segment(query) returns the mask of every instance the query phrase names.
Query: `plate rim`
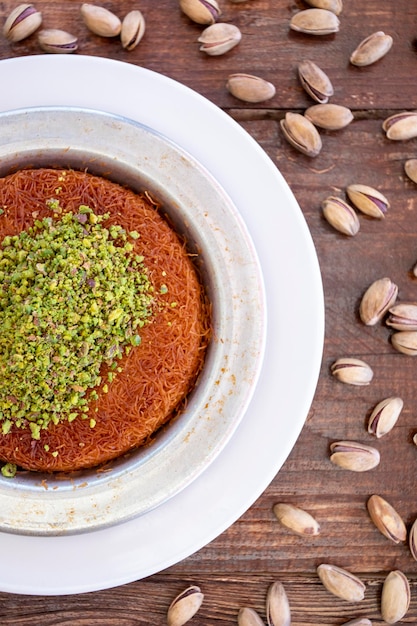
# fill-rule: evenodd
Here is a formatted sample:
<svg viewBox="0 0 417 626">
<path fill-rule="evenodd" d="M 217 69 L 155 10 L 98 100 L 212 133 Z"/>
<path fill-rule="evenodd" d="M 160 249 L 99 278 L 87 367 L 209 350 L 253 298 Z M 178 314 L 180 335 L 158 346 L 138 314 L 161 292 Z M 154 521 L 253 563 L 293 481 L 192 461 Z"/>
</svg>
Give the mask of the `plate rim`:
<svg viewBox="0 0 417 626">
<path fill-rule="evenodd" d="M 109 588 L 151 575 L 191 555 L 220 534 L 243 514 L 268 486 L 288 456 L 302 429 L 313 399 L 321 366 L 324 336 L 324 300 L 319 264 L 310 232 L 295 197 L 277 168 L 258 143 L 236 122 L 203 96 L 168 77 L 150 70 L 115 60 L 77 55 L 72 57 L 36 55 L 0 61 L 0 78 L 12 81 L 13 89 L 7 108 L 16 108 L 17 103 L 45 104 L 45 96 L 38 86 L 46 86 L 47 76 L 54 76 L 54 93 L 49 93 L 47 103 L 71 105 L 97 102 L 107 90 L 109 74 L 117 87 L 129 85 L 132 92 L 130 103 L 118 98 L 119 89 L 114 89 L 102 110 L 153 120 L 149 125 L 177 142 L 207 167 L 239 207 L 256 246 L 271 235 L 259 221 L 254 220 L 235 175 L 223 167 L 225 158 L 234 158 L 241 174 L 247 172 L 249 165 L 257 168 L 257 178 L 277 192 L 285 206 L 275 206 L 270 221 L 286 222 L 290 240 L 281 242 L 280 255 L 287 254 L 295 264 L 290 270 L 304 292 L 296 291 L 293 296 L 293 323 L 301 323 L 305 313 L 298 306 L 309 304 L 309 317 L 315 332 L 300 328 L 298 338 L 304 345 L 294 344 L 290 353 L 287 328 L 279 328 L 279 321 L 289 322 L 280 307 L 283 288 L 292 287 L 287 276 L 281 275 L 278 287 L 276 283 L 268 248 L 258 250 L 266 284 L 269 317 L 267 331 L 267 354 L 255 394 L 244 418 L 230 442 L 206 472 L 173 499 L 142 517 L 114 528 L 76 536 L 39 538 L 0 533 L 0 546 L 12 555 L 17 549 L 22 559 L 0 582 L 0 589 L 7 592 L 44 595 L 72 594 Z M 290 389 L 282 391 L 281 408 L 290 427 L 275 418 L 274 406 L 260 414 L 265 426 L 273 428 L 277 439 L 284 431 L 285 441 L 277 452 L 272 436 L 264 439 L 260 430 L 254 428 L 251 412 L 262 408 L 261 393 L 271 400 L 275 393 L 268 384 L 271 363 L 278 381 L 287 371 L 291 372 L 291 387 L 295 383 L 292 368 L 297 367 L 297 381 L 304 380 L 304 397 L 291 396 Z M 254 448 L 260 450 L 259 467 L 252 466 L 245 474 L 245 491 L 239 489 L 239 484 L 227 470 L 229 465 L 239 463 L 243 472 L 242 456 Z M 215 136 L 208 136 L 203 127 L 209 118 L 218 133 L 229 138 L 220 158 L 214 152 Z M 188 128 L 176 121 L 175 129 L 171 111 L 165 111 L 157 95 L 169 93 L 170 109 L 180 106 Z M 163 536 L 164 524 L 182 521 L 181 530 L 175 541 Z M 55 568 L 38 569 L 46 549 L 51 550 L 53 542 Z M 84 568 L 75 581 L 69 573 L 75 545 L 77 553 L 83 555 L 83 562 L 76 561 L 78 570 Z M 285 364 L 270 352 L 275 341 L 285 348 Z M 245 190 L 254 202 L 257 197 L 252 181 L 243 177 Z M 149 100 L 141 106 L 138 85 L 150 87 Z M 295 233 L 303 245 L 294 256 L 290 239 Z M 103 557 L 103 541 L 114 549 Z M 158 534 L 158 551 L 148 540 Z M 202 506 L 213 506 L 208 517 L 201 511 Z M 80 90 L 80 79 L 88 73 L 88 81 Z M 66 572 L 57 566 L 60 562 L 65 564 Z M 187 113 L 192 111 L 194 119 L 187 119 Z M 134 539 L 138 545 L 131 551 Z M 2 102 L 0 110 L 8 110 Z M 306 356 L 305 345 L 311 349 Z M 160 111 L 167 113 L 163 120 Z"/>
</svg>

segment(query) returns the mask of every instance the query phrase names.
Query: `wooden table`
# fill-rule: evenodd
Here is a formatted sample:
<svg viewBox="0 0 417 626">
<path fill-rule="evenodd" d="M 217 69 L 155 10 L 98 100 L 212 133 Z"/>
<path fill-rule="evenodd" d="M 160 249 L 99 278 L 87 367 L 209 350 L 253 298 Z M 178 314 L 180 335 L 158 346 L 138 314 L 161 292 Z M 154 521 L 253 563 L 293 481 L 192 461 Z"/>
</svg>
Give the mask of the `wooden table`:
<svg viewBox="0 0 417 626">
<path fill-rule="evenodd" d="M 404 161 L 416 155 L 417 141 L 389 142 L 381 128 L 382 121 L 393 112 L 417 108 L 417 4 L 406 0 L 346 0 L 338 34 L 316 37 L 289 31 L 289 20 L 294 13 L 308 6 L 301 0 L 250 0 L 237 4 L 222 0 L 223 20 L 239 26 L 243 36 L 240 45 L 222 57 L 209 57 L 198 50 L 197 38 L 203 28 L 182 15 L 176 0 L 143 0 L 139 3 L 148 27 L 141 44 L 132 52 L 124 51 L 117 40 L 104 39 L 89 33 L 79 18 L 80 3 L 72 1 L 37 0 L 36 7 L 43 12 L 45 27 L 66 29 L 79 37 L 79 53 L 113 58 L 155 70 L 191 87 L 229 113 L 257 140 L 285 177 L 301 207 L 312 234 L 322 270 L 326 310 L 326 335 L 321 373 L 315 398 L 299 439 L 284 466 L 260 498 L 235 524 L 203 549 L 174 566 L 151 577 L 117 588 L 76 596 L 40 597 L 0 594 L 0 623 L 9 626 L 85 625 L 116 626 L 164 624 L 167 607 L 175 595 L 192 583 L 203 589 L 206 598 L 192 625 L 236 624 L 239 607 L 252 606 L 265 619 L 265 596 L 270 583 L 280 579 L 288 593 L 294 625 L 340 625 L 355 617 L 367 617 L 375 624 L 383 624 L 380 612 L 381 585 L 390 570 L 401 569 L 411 583 L 411 607 L 402 623 L 417 624 L 417 564 L 411 556 L 407 544 L 397 546 L 379 533 L 366 512 L 366 501 L 371 494 L 380 494 L 392 504 L 410 527 L 417 515 L 416 475 L 417 449 L 411 438 L 417 430 L 416 359 L 396 352 L 390 344 L 390 330 L 382 323 L 367 328 L 359 320 L 358 307 L 362 294 L 374 280 L 388 275 L 399 287 L 399 300 L 417 300 L 417 283 L 411 271 L 417 259 L 417 187 L 404 175 Z M 296 151 L 284 140 L 279 123 L 287 111 L 301 112 L 314 103 L 300 86 L 295 68 L 302 59 L 313 59 L 331 78 L 335 92 L 331 102 L 350 107 L 355 120 L 342 131 L 322 131 L 323 149 L 314 160 Z M 356 182 L 371 185 L 385 194 L 392 204 L 385 221 L 361 217 L 361 230 L 354 239 L 338 234 L 322 219 L 321 200 L 332 194 L 344 197 L 346 185 Z M 351 439 L 377 446 L 381 453 L 381 464 L 370 472 L 356 473 L 338 469 L 329 460 L 329 442 L 340 439 Z M 355 605 L 328 594 L 318 579 L 315 567 L 324 562 L 336 564 L 358 575 L 367 584 L 365 599 Z M 244 72 L 261 76 L 276 85 L 276 96 L 263 104 L 250 105 L 233 98 L 224 87 L 229 73 Z M 321 524 L 321 535 L 309 539 L 293 535 L 278 524 L 271 509 L 278 500 L 293 503 L 312 513 Z M 404 409 L 394 430 L 377 442 L 366 430 L 367 416 L 378 401 L 393 394 L 404 398 Z M 362 39 L 379 29 L 393 35 L 394 45 L 386 57 L 370 67 L 358 68 L 349 64 L 350 53 Z M 332 361 L 345 355 L 365 359 L 375 370 L 374 380 L 369 387 L 352 387 L 335 381 L 329 372 Z M 0 38 L 0 58 L 7 58 L 40 53 L 35 35 L 23 42 L 12 45 Z M 128 0 L 110 1 L 103 4 L 121 17 L 134 7 Z M 4 20 L 16 3 L 6 0 L 0 3 L 0 14 Z M 282 293 L 283 307 L 292 294 Z"/>
</svg>

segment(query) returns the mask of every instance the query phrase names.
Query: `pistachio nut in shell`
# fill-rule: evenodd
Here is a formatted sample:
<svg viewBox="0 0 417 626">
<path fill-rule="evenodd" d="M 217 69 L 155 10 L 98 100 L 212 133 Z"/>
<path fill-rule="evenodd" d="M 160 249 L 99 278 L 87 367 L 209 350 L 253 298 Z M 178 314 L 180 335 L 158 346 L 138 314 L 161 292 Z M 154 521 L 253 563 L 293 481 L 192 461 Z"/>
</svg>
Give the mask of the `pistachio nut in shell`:
<svg viewBox="0 0 417 626">
<path fill-rule="evenodd" d="M 400 331 L 395 333 L 391 337 L 391 343 L 394 348 L 398 351 L 404 354 L 411 356 L 417 356 L 417 331 Z"/>
<path fill-rule="evenodd" d="M 346 189 L 347 196 L 352 203 L 358 210 L 367 215 L 382 220 L 390 207 L 389 201 L 387 199 L 381 192 L 367 185 L 359 184 L 350 184 Z"/>
<path fill-rule="evenodd" d="M 322 143 L 320 135 L 314 125 L 305 117 L 298 113 L 287 112 L 284 119 L 280 121 L 281 128 L 284 136 L 289 143 L 300 152 L 310 157 L 314 157 L 318 155 L 322 148 Z"/>
<path fill-rule="evenodd" d="M 405 111 L 391 115 L 385 119 L 382 125 L 382 127 L 385 132 L 388 139 L 396 141 L 406 140 L 417 137 L 417 111 Z"/>
<path fill-rule="evenodd" d="M 178 595 L 171 603 L 168 609 L 167 616 L 167 626 L 182 626 L 188 622 L 198 611 L 200 608 L 204 598 L 203 594 L 198 586 L 190 586 Z"/>
<path fill-rule="evenodd" d="M 3 28 L 3 34 L 7 40 L 14 43 L 22 40 L 34 33 L 40 26 L 42 22 L 42 14 L 38 11 L 36 9 L 33 4 L 20 4 L 14 8 L 5 21 Z"/>
<path fill-rule="evenodd" d="M 356 472 L 361 472 L 368 471 L 376 467 L 380 461 L 380 453 L 376 448 L 354 441 L 338 441 L 330 444 L 330 459 L 332 463 L 344 469 Z"/>
<path fill-rule="evenodd" d="M 353 115 L 350 109 L 344 106 L 330 103 L 322 103 L 307 108 L 304 114 L 314 125 L 327 130 L 339 130 L 344 128 L 351 123 L 353 119 Z"/>
<path fill-rule="evenodd" d="M 398 294 L 398 286 L 392 282 L 390 278 L 384 277 L 375 281 L 367 288 L 361 300 L 359 308 L 359 314 L 362 321 L 365 325 L 372 326 L 382 319 L 385 314 L 395 302 Z"/>
<path fill-rule="evenodd" d="M 114 13 L 103 7 L 87 3 L 83 3 L 80 9 L 81 15 L 84 22 L 88 29 L 95 34 L 104 37 L 114 37 L 119 35 L 121 31 L 121 21 Z"/>
<path fill-rule="evenodd" d="M 416 518 L 411 527 L 409 534 L 409 547 L 412 558 L 417 561 L 417 518 Z M 415 445 L 417 445 L 417 441 L 414 441 Z M 416 436 L 417 435 L 414 435 L 413 441 Z"/>
<path fill-rule="evenodd" d="M 221 14 L 221 10 L 216 0 L 179 0 L 179 5 L 183 13 L 196 23 L 204 25 L 208 25 L 213 24 L 217 21 Z"/>
<path fill-rule="evenodd" d="M 146 29 L 146 23 L 143 14 L 138 10 L 132 10 L 123 18 L 120 35 L 121 41 L 123 48 L 129 51 L 133 50 L 139 43 L 143 37 Z"/>
<path fill-rule="evenodd" d="M 334 377 L 341 382 L 347 384 L 363 386 L 370 384 L 373 378 L 373 370 L 367 363 L 360 359 L 349 357 L 343 357 L 336 360 L 331 366 L 331 372 Z"/>
<path fill-rule="evenodd" d="M 329 592 L 338 597 L 349 602 L 360 602 L 364 597 L 366 588 L 364 583 L 357 577 L 348 571 L 335 565 L 327 564 L 322 564 L 317 567 L 318 575 L 322 583 Z"/>
<path fill-rule="evenodd" d="M 343 9 L 343 4 L 342 0 L 306 0 L 306 3 L 311 6 L 317 8 L 325 9 L 330 11 L 337 15 L 341 13 Z"/>
<path fill-rule="evenodd" d="M 310 60 L 304 60 L 298 64 L 298 75 L 302 86 L 306 92 L 308 94 L 316 101 L 323 104 L 328 102 L 329 98 L 333 95 L 334 91 L 332 83 L 326 73 L 316 64 Z"/>
<path fill-rule="evenodd" d="M 389 315 L 386 320 L 387 326 L 399 331 L 404 331 L 408 330 L 413 331 L 417 331 L 417 302 L 401 302 L 393 305 L 389 310 Z"/>
<path fill-rule="evenodd" d="M 363 40 L 352 53 L 350 57 L 350 63 L 359 67 L 371 65 L 386 55 L 391 48 L 393 43 L 393 40 L 391 36 L 386 34 L 382 31 L 378 31 L 373 33 Z"/>
<path fill-rule="evenodd" d="M 237 620 L 238 626 L 265 626 L 263 621 L 259 615 L 254 609 L 247 607 L 242 607 L 239 611 Z"/>
<path fill-rule="evenodd" d="M 75 36 L 65 31 L 57 29 L 44 29 L 38 32 L 38 41 L 42 50 L 49 53 L 62 54 L 74 53 L 78 47 L 78 41 Z"/>
<path fill-rule="evenodd" d="M 403 407 L 403 400 L 399 397 L 388 397 L 377 404 L 374 408 L 368 420 L 368 433 L 372 434 L 379 438 L 385 435 L 391 431 L 397 422 Z"/>
<path fill-rule="evenodd" d="M 326 9 L 314 8 L 298 11 L 290 20 L 290 29 L 306 34 L 321 36 L 338 32 L 340 23 L 338 17 L 332 12 Z"/>
<path fill-rule="evenodd" d="M 226 83 L 226 87 L 233 96 L 243 101 L 250 103 L 260 103 L 273 97 L 276 92 L 275 86 L 263 78 L 253 75 L 241 73 L 230 74 Z"/>
<path fill-rule="evenodd" d="M 393 624 L 401 620 L 406 614 L 409 608 L 410 602 L 410 586 L 407 578 L 401 570 L 392 570 L 387 576 L 383 584 L 381 596 L 381 614 L 384 621 L 389 624 Z"/>
<path fill-rule="evenodd" d="M 304 510 L 292 504 L 280 502 L 275 504 L 273 507 L 273 511 L 277 519 L 282 526 L 301 536 L 317 536 L 320 532 L 320 526 L 313 516 Z"/>
<path fill-rule="evenodd" d="M 204 29 L 197 41 L 201 43 L 200 50 L 211 56 L 218 56 L 226 53 L 239 44 L 242 36 L 239 28 L 233 24 L 219 22 L 211 25 Z"/>
<path fill-rule="evenodd" d="M 358 216 L 352 207 L 342 199 L 335 196 L 330 196 L 322 202 L 322 207 L 323 215 L 329 224 L 338 231 L 348 236 L 355 236 L 358 232 L 360 228 L 360 224 Z"/>
<path fill-rule="evenodd" d="M 417 158 L 413 158 L 407 160 L 404 165 L 404 170 L 409 179 L 413 181 L 413 182 L 417 184 Z"/>
<path fill-rule="evenodd" d="M 397 544 L 405 541 L 407 537 L 407 530 L 403 520 L 392 505 L 379 495 L 374 494 L 367 500 L 367 509 L 370 517 L 378 530 L 387 538 Z"/>
<path fill-rule="evenodd" d="M 291 613 L 288 598 L 284 586 L 281 582 L 277 581 L 270 585 L 267 592 L 266 605 L 267 626 L 290 626 L 291 622 Z"/>
<path fill-rule="evenodd" d="M 366 618 L 357 618 L 352 620 L 351 620 L 341 625 L 344 626 L 372 626 L 372 621 Z"/>
</svg>

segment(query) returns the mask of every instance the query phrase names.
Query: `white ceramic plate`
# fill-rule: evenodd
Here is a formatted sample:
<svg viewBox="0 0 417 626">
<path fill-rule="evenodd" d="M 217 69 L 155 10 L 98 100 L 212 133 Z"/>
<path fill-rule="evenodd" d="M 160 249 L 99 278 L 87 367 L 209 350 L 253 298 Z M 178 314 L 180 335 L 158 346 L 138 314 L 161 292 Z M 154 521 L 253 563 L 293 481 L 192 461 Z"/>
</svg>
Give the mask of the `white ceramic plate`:
<svg viewBox="0 0 417 626">
<path fill-rule="evenodd" d="M 193 155 L 221 184 L 241 213 L 257 249 L 265 280 L 268 317 L 267 340 L 263 367 L 255 393 L 240 426 L 226 447 L 205 472 L 180 493 L 147 514 L 118 526 L 81 535 L 61 537 L 34 537 L 0 533 L 0 551 L 7 566 L 0 575 L 0 589 L 7 592 L 46 595 L 79 593 L 112 587 L 151 575 L 185 558 L 215 538 L 251 506 L 275 476 L 290 452 L 302 428 L 314 395 L 321 361 L 324 330 L 324 309 L 320 271 L 313 243 L 300 209 L 282 176 L 258 144 L 236 123 L 214 105 L 193 91 L 163 76 L 136 66 L 94 57 L 44 55 L 0 61 L 0 82 L 4 96 L 0 103 L 0 111 L 35 106 L 79 106 L 121 115 L 142 123 L 163 134 Z M 306 309 L 309 313 L 309 324 L 304 323 Z"/>
</svg>

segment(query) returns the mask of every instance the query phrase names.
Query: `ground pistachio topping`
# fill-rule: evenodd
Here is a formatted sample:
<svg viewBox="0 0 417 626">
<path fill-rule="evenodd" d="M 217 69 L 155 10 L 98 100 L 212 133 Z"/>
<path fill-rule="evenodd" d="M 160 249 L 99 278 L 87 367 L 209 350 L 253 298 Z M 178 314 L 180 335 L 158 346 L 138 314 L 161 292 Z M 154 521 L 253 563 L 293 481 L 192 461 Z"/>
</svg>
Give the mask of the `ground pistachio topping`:
<svg viewBox="0 0 417 626">
<path fill-rule="evenodd" d="M 132 241 L 141 236 L 136 232 L 127 234 L 120 225 L 104 225 L 110 214 L 97 215 L 87 206 L 80 206 L 77 213 L 63 213 L 56 199 L 47 204 L 55 216 L 35 221 L 33 226 L 17 235 L 4 237 L 0 247 L 0 372 L 2 383 L 0 390 L 0 429 L 5 436 L 14 428 L 30 429 L 33 439 L 40 439 L 42 430 L 65 420 L 71 421 L 79 417 L 89 418 L 91 427 L 97 422 L 87 416 L 90 400 L 97 399 L 96 387 L 102 383 L 100 371 L 103 364 L 108 364 L 114 375 L 121 370 L 118 360 L 134 346 L 140 345 L 140 330 L 152 315 L 153 291 L 142 256 L 135 255 Z"/>
</svg>

